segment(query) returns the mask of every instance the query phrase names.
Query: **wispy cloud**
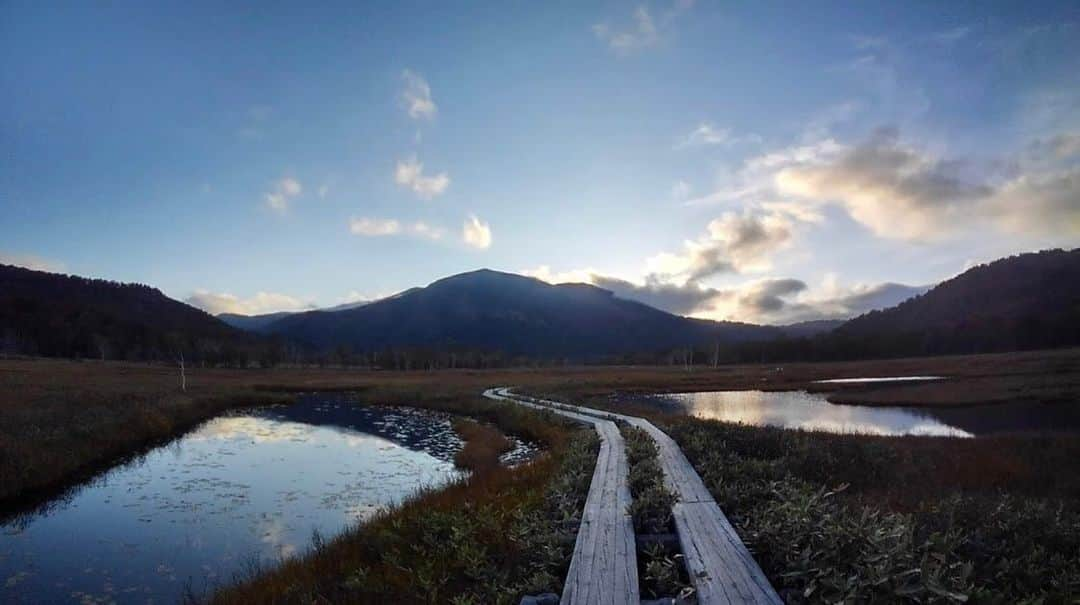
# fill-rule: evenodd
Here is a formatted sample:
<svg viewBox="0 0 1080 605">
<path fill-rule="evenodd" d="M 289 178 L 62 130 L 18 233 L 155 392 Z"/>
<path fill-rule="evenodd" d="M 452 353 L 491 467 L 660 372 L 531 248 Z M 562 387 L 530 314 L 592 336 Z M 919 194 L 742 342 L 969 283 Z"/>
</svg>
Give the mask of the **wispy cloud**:
<svg viewBox="0 0 1080 605">
<path fill-rule="evenodd" d="M 280 214 L 284 214 L 288 212 L 291 201 L 302 193 L 302 184 L 294 178 L 286 177 L 277 182 L 272 190 L 265 194 L 265 202 L 268 208 Z"/>
<path fill-rule="evenodd" d="M 401 75 L 404 82 L 404 89 L 401 94 L 409 116 L 414 119 L 423 119 L 430 120 L 434 118 L 437 112 L 437 107 L 432 97 L 431 89 L 427 81 L 420 75 L 406 68 Z"/>
<path fill-rule="evenodd" d="M 489 224 L 482 221 L 475 215 L 470 215 L 464 222 L 462 230 L 462 239 L 465 244 L 476 249 L 486 249 L 490 247 L 492 242 L 492 232 Z"/>
<path fill-rule="evenodd" d="M 727 146 L 745 142 L 760 143 L 762 138 L 754 133 L 740 136 L 735 136 L 729 128 L 718 128 L 707 122 L 702 122 L 693 130 L 678 141 L 675 146 L 676 149 L 689 147 L 722 145 Z"/>
<path fill-rule="evenodd" d="M 398 235 L 408 235 L 433 240 L 441 240 L 445 232 L 442 228 L 435 227 L 421 221 L 410 223 L 403 223 L 395 219 L 361 218 L 350 218 L 349 229 L 352 234 L 367 237 L 380 237 Z"/>
<path fill-rule="evenodd" d="M 245 315 L 254 315 L 284 311 L 301 311 L 316 308 L 311 301 L 304 301 L 285 294 L 266 292 L 258 292 L 249 298 L 242 298 L 229 293 L 216 293 L 201 289 L 196 291 L 184 301 L 189 304 L 215 315 L 222 313 L 233 313 Z"/>
<path fill-rule="evenodd" d="M 629 20 L 615 26 L 607 21 L 594 24 L 592 30 L 595 36 L 607 45 L 610 50 L 622 57 L 641 50 L 656 46 L 661 38 L 661 31 L 666 30 L 675 19 L 692 7 L 694 0 L 678 0 L 661 12 L 659 17 L 655 17 L 648 7 L 643 4 L 634 9 Z"/>
<path fill-rule="evenodd" d="M 0 264 L 11 265 L 38 271 L 51 272 L 63 272 L 65 269 L 65 263 L 28 254 L 16 254 L 0 252 Z"/>
<path fill-rule="evenodd" d="M 966 38 L 971 34 L 973 30 L 972 26 L 964 25 L 934 33 L 932 37 L 935 41 L 947 44 L 954 43 Z"/>
<path fill-rule="evenodd" d="M 405 160 L 399 160 L 396 165 L 394 178 L 397 185 L 409 188 L 421 199 L 431 199 L 445 192 L 451 182 L 448 173 L 444 171 L 433 176 L 425 176 L 423 172 L 425 166 L 414 156 L 413 156 Z"/>
</svg>

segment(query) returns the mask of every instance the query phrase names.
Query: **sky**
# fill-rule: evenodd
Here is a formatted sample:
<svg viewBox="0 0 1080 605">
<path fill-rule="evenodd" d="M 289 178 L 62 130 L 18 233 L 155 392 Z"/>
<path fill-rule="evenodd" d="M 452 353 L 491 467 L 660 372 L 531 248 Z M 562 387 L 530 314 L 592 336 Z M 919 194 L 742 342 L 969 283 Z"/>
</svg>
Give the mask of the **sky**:
<svg viewBox="0 0 1080 605">
<path fill-rule="evenodd" d="M 1076 245 L 1080 239 L 1080 5 L 1075 2 L 682 2 L 294 3 L 0 2 L 0 262 L 144 284 L 213 312 L 265 313 L 370 300 L 478 267 L 523 273 L 553 282 L 585 281 L 682 315 L 765 323 L 844 317 L 893 302 L 982 262 L 1021 252 Z"/>
</svg>

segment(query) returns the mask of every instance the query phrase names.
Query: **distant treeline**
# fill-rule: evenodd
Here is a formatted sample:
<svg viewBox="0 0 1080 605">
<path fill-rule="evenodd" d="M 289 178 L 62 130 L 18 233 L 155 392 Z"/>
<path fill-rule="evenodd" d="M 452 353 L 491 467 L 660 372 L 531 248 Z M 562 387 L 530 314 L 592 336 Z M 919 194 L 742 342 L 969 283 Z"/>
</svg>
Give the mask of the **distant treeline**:
<svg viewBox="0 0 1080 605">
<path fill-rule="evenodd" d="M 651 364 L 695 366 L 729 363 L 819 361 L 994 352 L 1080 346 L 1080 250 L 1055 250 L 1007 258 L 971 269 L 892 309 L 870 312 L 818 336 L 735 342 L 688 331 L 700 340 L 681 347 L 603 355 L 535 356 L 507 354 L 496 347 L 438 343 L 420 346 L 388 346 L 367 350 L 340 345 L 318 348 L 279 336 L 263 336 L 239 330 L 200 310 L 171 299 L 149 286 L 53 274 L 0 265 L 0 354 L 141 361 L 177 361 L 180 356 L 193 365 L 226 366 L 327 365 L 402 370 L 591 364 Z"/>
<path fill-rule="evenodd" d="M 209 314 L 169 298 L 156 289 L 148 286 L 54 274 L 0 265 L 0 354 L 141 361 L 173 360 L 182 355 L 190 362 L 214 365 L 245 365 L 252 362 L 269 361 L 284 344 L 257 338 L 224 324 Z"/>
</svg>

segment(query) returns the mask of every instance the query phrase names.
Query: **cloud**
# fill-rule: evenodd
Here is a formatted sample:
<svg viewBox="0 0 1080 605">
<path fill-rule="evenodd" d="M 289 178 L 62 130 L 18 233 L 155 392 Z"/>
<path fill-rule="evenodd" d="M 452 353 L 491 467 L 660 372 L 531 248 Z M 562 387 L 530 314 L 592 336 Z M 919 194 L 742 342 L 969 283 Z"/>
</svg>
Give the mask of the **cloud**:
<svg viewBox="0 0 1080 605">
<path fill-rule="evenodd" d="M 964 220 L 964 212 L 974 202 L 989 195 L 991 189 L 984 184 L 966 182 L 958 176 L 960 166 L 954 162 L 946 162 L 901 143 L 895 129 L 879 129 L 865 141 L 821 161 L 809 161 L 784 168 L 775 174 L 775 184 L 780 194 L 821 202 L 839 202 L 853 218 L 881 237 L 914 240 L 932 238 L 942 235 Z"/>
<path fill-rule="evenodd" d="M 241 298 L 229 293 L 216 293 L 204 290 L 197 290 L 185 300 L 186 303 L 199 308 L 213 315 L 224 313 L 233 313 L 245 315 L 254 315 L 284 311 L 301 311 L 316 308 L 312 302 L 305 302 L 291 296 L 283 294 L 266 292 L 257 292 L 254 296 L 247 298 Z"/>
<path fill-rule="evenodd" d="M 288 177 L 282 179 L 276 183 L 272 191 L 268 192 L 265 196 L 265 203 L 271 209 L 280 214 L 285 214 L 288 210 L 292 199 L 298 196 L 302 193 L 302 186 L 300 182 L 294 178 Z"/>
<path fill-rule="evenodd" d="M 765 278 L 725 288 L 710 287 L 694 280 L 681 283 L 662 281 L 657 275 L 650 275 L 640 282 L 603 274 L 592 269 L 585 269 L 557 272 L 545 265 L 521 273 L 552 283 L 587 283 L 609 290 L 617 297 L 640 302 L 671 313 L 707 319 L 772 324 L 784 324 L 819 319 L 846 319 L 872 310 L 890 307 L 928 290 L 930 286 L 911 286 L 895 283 L 840 285 L 835 275 L 829 274 L 820 287 L 812 289 L 802 280 L 791 278 Z"/>
<path fill-rule="evenodd" d="M 690 315 L 702 308 L 719 295 L 720 291 L 700 285 L 696 282 L 688 282 L 683 284 L 665 283 L 650 279 L 643 284 L 638 284 L 619 278 L 593 274 L 590 279 L 590 283 L 610 291 L 620 298 L 637 301 L 668 312 L 681 315 Z"/>
<path fill-rule="evenodd" d="M 670 194 L 672 199 L 679 201 L 687 199 L 692 191 L 691 185 L 683 180 L 680 180 L 673 184 Z"/>
<path fill-rule="evenodd" d="M 607 45 L 609 49 L 618 55 L 625 56 L 641 50 L 656 46 L 660 41 L 662 29 L 667 29 L 674 20 L 693 6 L 693 0 L 676 0 L 656 19 L 646 5 L 640 5 L 633 11 L 629 22 L 620 27 L 614 27 L 607 22 L 598 23 L 592 26 L 592 31 L 596 37 Z"/>
<path fill-rule="evenodd" d="M 327 184 L 322 184 L 318 189 L 317 193 L 320 198 L 325 198 L 330 190 L 330 186 Z"/>
<path fill-rule="evenodd" d="M 22 254 L 12 254 L 0 252 L 0 264 L 11 265 L 37 271 L 50 272 L 56 273 L 63 272 L 66 268 L 64 263 L 32 255 Z"/>
<path fill-rule="evenodd" d="M 374 237 L 400 234 L 401 228 L 399 221 L 392 219 L 352 218 L 349 222 L 350 233 L 367 237 Z"/>
<path fill-rule="evenodd" d="M 972 26 L 965 25 L 959 26 L 946 30 L 935 33 L 932 37 L 935 41 L 945 44 L 949 44 L 957 42 L 969 36 L 973 30 Z"/>
<path fill-rule="evenodd" d="M 593 283 L 593 276 L 596 275 L 596 271 L 589 269 L 574 270 L 563 272 L 558 272 L 552 271 L 551 267 L 547 265 L 542 265 L 532 269 L 527 269 L 519 271 L 523 275 L 533 277 L 551 284 L 570 283 Z"/>
<path fill-rule="evenodd" d="M 405 225 L 396 219 L 358 218 L 353 217 L 349 222 L 350 233 L 365 237 L 378 237 L 398 235 L 410 235 L 432 240 L 440 240 L 444 234 L 444 230 L 421 221 Z"/>
<path fill-rule="evenodd" d="M 445 171 L 434 176 L 424 176 L 423 171 L 423 164 L 414 156 L 404 160 L 398 160 L 395 171 L 395 182 L 400 186 L 407 187 L 422 199 L 431 199 L 445 192 L 450 184 L 450 178 Z"/>
<path fill-rule="evenodd" d="M 597 38 L 606 43 L 613 52 L 622 55 L 628 54 L 640 49 L 653 46 L 657 43 L 658 37 L 655 23 L 651 14 L 645 6 L 640 6 L 632 13 L 633 24 L 625 29 L 616 29 L 605 23 L 595 24 L 592 29 Z"/>
<path fill-rule="evenodd" d="M 675 145 L 676 149 L 688 147 L 722 145 L 728 146 L 743 142 L 761 142 L 761 137 L 755 134 L 740 136 L 734 136 L 729 128 L 717 128 L 709 122 L 703 122 L 683 138 Z"/>
<path fill-rule="evenodd" d="M 470 215 L 463 225 L 462 237 L 465 244 L 471 247 L 479 249 L 485 249 L 489 248 L 492 242 L 492 234 L 489 224 L 482 222 L 479 218 L 474 215 Z"/>
<path fill-rule="evenodd" d="M 792 226 L 790 221 L 780 213 L 764 213 L 747 211 L 743 213 L 727 212 L 708 223 L 706 235 L 698 239 L 685 242 L 682 252 L 676 253 L 660 253 L 646 260 L 646 269 L 652 279 L 663 282 L 677 281 L 690 282 L 702 280 L 718 274 L 765 270 L 769 267 L 769 259 L 772 254 L 787 245 L 792 236 Z"/>
<path fill-rule="evenodd" d="M 407 69 L 402 72 L 402 78 L 405 84 L 402 96 L 409 116 L 414 119 L 425 119 L 430 120 L 434 118 L 437 112 L 437 107 L 432 98 L 430 86 L 422 76 Z"/>
<path fill-rule="evenodd" d="M 1003 184 L 990 199 L 989 206 L 1000 227 L 1009 232 L 1072 236 L 1080 234 L 1080 164 L 1060 171 L 1038 174 L 1024 174 Z"/>
</svg>

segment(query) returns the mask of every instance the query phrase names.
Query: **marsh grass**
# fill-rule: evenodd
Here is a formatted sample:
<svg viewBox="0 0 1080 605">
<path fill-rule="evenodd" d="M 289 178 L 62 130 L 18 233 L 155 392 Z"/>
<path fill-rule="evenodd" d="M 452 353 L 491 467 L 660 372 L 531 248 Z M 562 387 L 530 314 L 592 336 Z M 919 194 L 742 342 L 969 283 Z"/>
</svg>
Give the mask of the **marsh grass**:
<svg viewBox="0 0 1080 605">
<path fill-rule="evenodd" d="M 890 602 L 1072 603 L 1080 597 L 1080 481 L 1077 477 L 1080 439 L 1021 437 L 970 440 L 914 437 L 892 438 L 815 433 L 745 426 L 686 418 L 668 421 L 664 427 L 679 443 L 787 603 Z"/>
<path fill-rule="evenodd" d="M 513 443 L 498 428 L 471 420 L 463 418 L 457 418 L 452 423 L 453 429 L 465 442 L 463 447 L 455 454 L 454 461 L 456 466 L 475 472 L 482 472 L 492 469 L 500 464 L 500 456 L 512 449 Z"/>
<path fill-rule="evenodd" d="M 306 555 L 245 579 L 214 594 L 209 601 L 216 604 L 247 603 L 516 603 L 525 593 L 560 592 L 573 544 L 559 529 L 579 522 L 599 444 L 591 431 L 563 431 L 563 438 L 552 444 L 548 454 L 533 462 L 510 469 L 499 467 L 475 474 L 447 488 L 420 494 L 399 507 L 383 512 L 334 539 L 323 542 Z"/>
<path fill-rule="evenodd" d="M 675 533 L 672 513 L 672 507 L 678 498 L 665 487 L 663 473 L 659 460 L 659 451 L 654 440 L 643 430 L 621 422 L 620 427 L 626 446 L 629 469 L 629 485 L 633 500 L 630 509 L 636 535 L 640 536 Z M 652 597 L 673 597 L 687 592 L 690 588 L 680 552 L 663 546 L 658 543 L 638 549 L 639 580 L 642 594 Z"/>
</svg>

